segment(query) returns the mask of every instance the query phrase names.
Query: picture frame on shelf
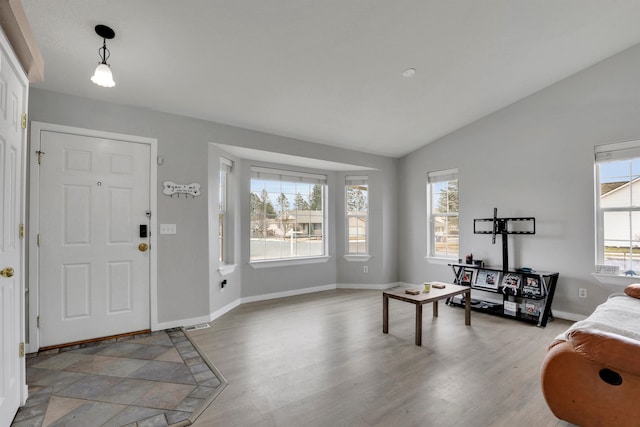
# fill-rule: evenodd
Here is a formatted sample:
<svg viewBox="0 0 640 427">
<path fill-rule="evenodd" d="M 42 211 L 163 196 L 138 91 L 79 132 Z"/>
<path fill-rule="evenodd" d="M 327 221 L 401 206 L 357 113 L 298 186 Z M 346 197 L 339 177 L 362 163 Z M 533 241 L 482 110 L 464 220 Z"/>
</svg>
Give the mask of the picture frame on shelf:
<svg viewBox="0 0 640 427">
<path fill-rule="evenodd" d="M 522 309 L 523 314 L 525 314 L 529 316 L 535 316 L 535 317 L 539 316 L 542 310 L 542 305 L 540 301 L 532 300 L 528 300 L 524 299 L 522 303 L 523 311 Z"/>
<path fill-rule="evenodd" d="M 510 301 L 504 301 L 503 304 L 503 312 L 505 315 L 512 316 L 516 316 L 517 314 L 517 308 L 518 306 L 516 302 Z"/>
<path fill-rule="evenodd" d="M 531 298 L 543 298 L 546 294 L 544 287 L 544 283 L 539 275 L 526 275 L 525 273 L 523 280 L 521 289 L 523 296 Z"/>
<path fill-rule="evenodd" d="M 474 286 L 480 288 L 494 290 L 494 291 L 498 289 L 500 282 L 500 272 L 487 270 L 478 270 Z"/>
<path fill-rule="evenodd" d="M 514 273 L 506 273 L 502 280 L 502 293 L 509 295 L 519 295 L 522 282 L 522 275 Z"/>
<path fill-rule="evenodd" d="M 460 278 L 459 283 L 460 281 L 460 285 L 467 286 L 471 286 L 473 282 L 474 273 L 475 269 L 469 269 L 465 268 L 461 270 Z"/>
</svg>

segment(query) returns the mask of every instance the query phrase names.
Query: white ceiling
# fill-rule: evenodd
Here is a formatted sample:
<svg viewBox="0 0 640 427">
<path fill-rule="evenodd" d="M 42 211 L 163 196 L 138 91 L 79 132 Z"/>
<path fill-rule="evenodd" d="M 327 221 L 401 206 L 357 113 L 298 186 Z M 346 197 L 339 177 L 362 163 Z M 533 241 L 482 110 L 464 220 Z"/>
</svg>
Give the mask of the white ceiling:
<svg viewBox="0 0 640 427">
<path fill-rule="evenodd" d="M 181 0 L 22 0 L 45 62 L 45 81 L 33 86 L 99 100 L 143 107 L 391 157 L 399 157 L 633 45 L 640 42 L 640 0 Z M 88 80 L 99 60 L 97 51 L 102 42 L 93 29 L 96 24 L 110 25 L 117 37 L 107 42 L 116 88 L 108 89 L 95 86 Z M 410 79 L 401 75 L 409 67 L 417 71 Z"/>
</svg>

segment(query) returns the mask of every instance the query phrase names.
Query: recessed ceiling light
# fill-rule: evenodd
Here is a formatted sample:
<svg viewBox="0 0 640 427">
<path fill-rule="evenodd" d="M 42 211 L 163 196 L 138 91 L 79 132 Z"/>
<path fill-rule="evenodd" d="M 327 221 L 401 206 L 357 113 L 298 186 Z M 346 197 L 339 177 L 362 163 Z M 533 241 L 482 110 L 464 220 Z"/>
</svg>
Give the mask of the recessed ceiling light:
<svg viewBox="0 0 640 427">
<path fill-rule="evenodd" d="M 403 77 L 412 77 L 415 75 L 416 71 L 414 68 L 409 68 L 402 72 Z"/>
</svg>

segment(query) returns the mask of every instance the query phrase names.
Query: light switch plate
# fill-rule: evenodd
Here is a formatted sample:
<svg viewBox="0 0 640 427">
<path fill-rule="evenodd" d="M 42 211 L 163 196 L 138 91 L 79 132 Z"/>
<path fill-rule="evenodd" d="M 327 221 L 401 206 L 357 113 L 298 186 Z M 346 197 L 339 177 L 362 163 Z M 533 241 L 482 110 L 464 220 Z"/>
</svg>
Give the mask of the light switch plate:
<svg viewBox="0 0 640 427">
<path fill-rule="evenodd" d="M 176 224 L 160 224 L 160 234 L 176 234 Z"/>
</svg>

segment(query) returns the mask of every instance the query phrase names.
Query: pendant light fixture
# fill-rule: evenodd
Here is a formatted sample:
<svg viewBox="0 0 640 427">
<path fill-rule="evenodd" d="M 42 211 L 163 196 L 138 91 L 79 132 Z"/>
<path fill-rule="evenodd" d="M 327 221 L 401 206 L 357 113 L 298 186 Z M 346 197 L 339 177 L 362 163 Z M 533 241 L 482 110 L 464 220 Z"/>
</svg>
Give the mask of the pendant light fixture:
<svg viewBox="0 0 640 427">
<path fill-rule="evenodd" d="M 94 74 L 91 78 L 91 81 L 100 86 L 105 87 L 114 87 L 115 85 L 110 67 L 110 65 L 106 62 L 110 55 L 110 51 L 106 48 L 106 39 L 113 39 L 115 36 L 115 32 L 110 27 L 103 25 L 98 25 L 95 27 L 95 31 L 103 40 L 103 46 L 98 50 L 101 61 L 95 70 Z"/>
</svg>

